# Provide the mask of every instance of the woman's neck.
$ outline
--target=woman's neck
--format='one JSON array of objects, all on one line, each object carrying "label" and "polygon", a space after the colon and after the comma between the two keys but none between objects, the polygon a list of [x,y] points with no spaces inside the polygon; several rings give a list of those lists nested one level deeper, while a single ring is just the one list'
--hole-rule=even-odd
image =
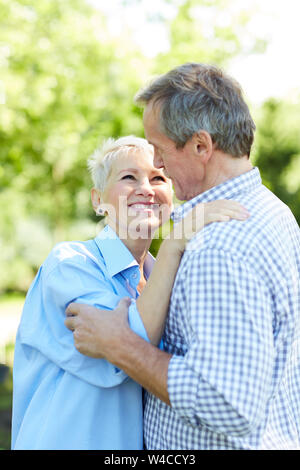
[{"label": "woman's neck", "polygon": [[110,227],[115,231],[118,236],[131,253],[138,263],[139,264],[141,273],[143,273],[143,268],[144,262],[150,247],[153,238],[145,238],[147,239],[142,238],[134,239],[136,238],[131,238],[129,233],[127,237],[123,237],[117,227],[113,224],[109,223]]},{"label": "woman's neck", "polygon": [[151,243],[152,240],[144,239],[137,239],[137,240],[129,238],[125,238],[127,239],[121,239],[122,241],[135,258],[141,268],[143,268],[144,262],[150,247]]}]

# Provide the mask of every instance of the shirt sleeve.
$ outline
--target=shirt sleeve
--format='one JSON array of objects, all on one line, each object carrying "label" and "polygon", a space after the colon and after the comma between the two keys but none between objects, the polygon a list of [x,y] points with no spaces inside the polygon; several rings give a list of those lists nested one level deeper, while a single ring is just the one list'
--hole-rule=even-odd
[{"label": "shirt sleeve", "polygon": [[185,277],[184,302],[186,306],[186,319],[190,328],[187,353],[183,356],[173,356],[170,362],[168,374],[168,389],[172,407],[181,418],[193,426],[204,426],[215,432],[224,433],[234,436],[242,436],[252,431],[253,427],[257,426],[264,415],[264,410],[270,395],[274,358],[271,306],[266,287],[249,264],[236,256],[220,250],[207,249],[199,252],[190,259]]},{"label": "shirt sleeve", "polygon": [[[90,260],[86,261],[80,257],[74,259],[67,259],[58,263],[50,273],[46,271],[41,273],[41,298],[42,306],[38,309],[41,318],[36,318],[36,324],[26,329],[26,334],[23,327],[23,343],[29,343],[62,369],[93,385],[104,387],[112,387],[118,385],[128,378],[126,374],[104,359],[91,358],[82,354],[75,349],[72,332],[65,327],[65,310],[70,302],[77,302],[95,306],[101,309],[113,310],[123,296],[114,291],[113,286],[104,277],[96,266],[92,266]],[[134,301],[129,308],[129,323],[132,329],[145,340],[149,341]]]}]

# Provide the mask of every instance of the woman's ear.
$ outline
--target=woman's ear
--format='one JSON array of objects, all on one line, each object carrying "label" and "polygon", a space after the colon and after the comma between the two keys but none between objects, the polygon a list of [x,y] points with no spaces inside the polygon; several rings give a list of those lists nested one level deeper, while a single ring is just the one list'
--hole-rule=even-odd
[{"label": "woman's ear", "polygon": [[102,215],[98,213],[99,208],[101,199],[100,191],[98,189],[94,188],[92,188],[91,193],[91,199],[93,208],[95,211],[97,215]]}]

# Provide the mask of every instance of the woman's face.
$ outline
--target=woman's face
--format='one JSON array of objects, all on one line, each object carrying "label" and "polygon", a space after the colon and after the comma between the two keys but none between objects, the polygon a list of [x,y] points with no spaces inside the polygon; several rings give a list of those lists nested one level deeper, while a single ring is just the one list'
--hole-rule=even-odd
[{"label": "woman's face", "polygon": [[114,227],[121,238],[128,236],[132,238],[148,238],[153,237],[155,230],[169,218],[172,208],[172,196],[173,194],[171,182],[164,174],[162,170],[153,167],[153,154],[140,150],[134,149],[126,154],[122,155],[116,159],[112,166],[111,172],[105,189],[101,198],[101,205],[108,212],[108,223]]}]

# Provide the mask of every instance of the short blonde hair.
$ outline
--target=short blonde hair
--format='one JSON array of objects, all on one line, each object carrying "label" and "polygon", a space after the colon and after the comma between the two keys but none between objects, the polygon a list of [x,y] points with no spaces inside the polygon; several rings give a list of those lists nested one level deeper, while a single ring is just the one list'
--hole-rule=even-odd
[{"label": "short blonde hair", "polygon": [[141,138],[130,135],[132,136],[127,136],[116,139],[110,138],[104,141],[101,147],[95,150],[88,161],[88,166],[93,182],[95,188],[101,191],[104,191],[108,179],[110,175],[113,162],[121,155],[128,155],[129,151],[141,150],[152,154],[154,153],[153,146],[148,143],[146,139]]}]

